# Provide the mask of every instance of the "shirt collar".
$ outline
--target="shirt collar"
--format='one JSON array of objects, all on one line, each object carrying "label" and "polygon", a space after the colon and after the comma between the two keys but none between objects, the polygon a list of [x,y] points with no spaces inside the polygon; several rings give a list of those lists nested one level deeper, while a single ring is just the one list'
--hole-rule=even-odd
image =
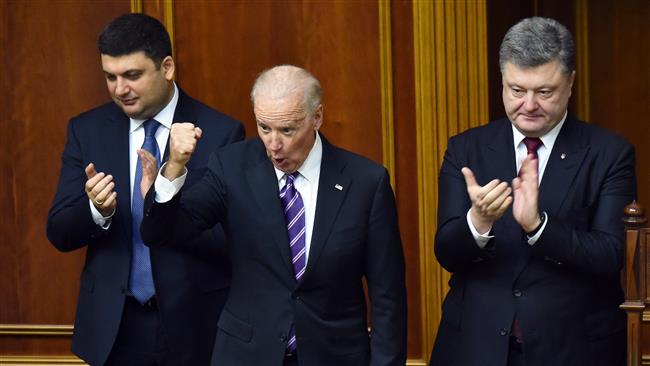
[{"label": "shirt collar", "polygon": [[[303,163],[298,169],[298,173],[311,183],[314,183],[318,177],[320,169],[322,158],[322,144],[321,139],[317,131],[315,141],[315,142],[307,157]],[[278,182],[280,182],[286,173],[274,167]]]},{"label": "shirt collar", "polygon": [[[566,119],[568,112],[564,111],[566,112],[558,124],[552,129],[540,138],[542,140],[543,146],[550,150],[551,150]],[[521,144],[523,140],[526,136],[524,135],[511,123],[511,127],[513,131],[513,138],[515,149]]]},{"label": "shirt collar", "polygon": [[[178,104],[179,94],[178,89],[174,81],[173,85],[174,87],[174,93],[172,98],[170,101],[159,113],[152,117],[162,125],[170,129],[173,121],[174,113]],[[131,133],[147,120],[130,118],[130,133]]]}]

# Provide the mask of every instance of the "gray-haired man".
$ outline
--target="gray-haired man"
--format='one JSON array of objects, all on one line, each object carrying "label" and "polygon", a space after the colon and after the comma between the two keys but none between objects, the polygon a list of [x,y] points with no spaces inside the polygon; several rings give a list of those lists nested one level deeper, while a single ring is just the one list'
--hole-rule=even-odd
[{"label": "gray-haired man", "polygon": [[618,136],[578,120],[566,113],[574,77],[574,43],[568,29],[552,19],[535,17],[522,20],[507,32],[500,49],[504,107],[508,117],[465,132],[450,139],[440,175],[438,218],[435,251],[440,264],[452,273],[449,293],[443,305],[443,314],[430,365],[494,366],[517,365],[537,366],[620,365],[625,364],[625,317],[618,307],[623,299],[618,276],[623,262],[623,229],[620,218],[623,207],[635,197],[634,152],[630,144]]}]

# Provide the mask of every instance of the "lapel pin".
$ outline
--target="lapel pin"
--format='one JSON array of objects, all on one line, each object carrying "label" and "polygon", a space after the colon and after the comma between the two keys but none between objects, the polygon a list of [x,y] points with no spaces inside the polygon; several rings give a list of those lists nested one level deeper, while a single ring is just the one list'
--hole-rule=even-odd
[{"label": "lapel pin", "polygon": [[337,184],[333,187],[338,190],[340,191],[344,188],[339,184]]},{"label": "lapel pin", "polygon": [[566,154],[564,153],[562,153],[560,157],[562,160],[566,158]]}]

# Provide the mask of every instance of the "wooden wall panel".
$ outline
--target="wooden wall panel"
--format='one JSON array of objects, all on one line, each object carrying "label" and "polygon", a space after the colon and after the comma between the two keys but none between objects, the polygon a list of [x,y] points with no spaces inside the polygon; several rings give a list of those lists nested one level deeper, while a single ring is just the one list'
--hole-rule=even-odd
[{"label": "wooden wall panel", "polygon": [[[45,237],[45,220],[55,189],[59,173],[60,157],[65,139],[68,118],[108,99],[96,45],[97,36],[103,26],[112,18],[130,10],[130,2],[114,0],[92,2],[72,0],[55,2],[43,0],[21,1],[0,1],[0,68],[3,72],[0,81],[0,203],[3,213],[0,222],[0,330],[5,329],[4,324],[19,324],[27,326],[38,324],[72,324],[76,304],[79,276],[85,251],[64,254],[57,252]],[[18,336],[0,335],[0,355],[69,354],[69,330],[66,335],[39,336],[26,334]]]},{"label": "wooden wall panel", "polygon": [[175,9],[176,54],[179,67],[178,79],[180,85],[192,95],[240,120],[245,124],[248,136],[256,136],[256,129],[248,94],[253,82],[258,73],[271,66],[287,63],[303,67],[310,71],[321,81],[324,92],[324,133],[332,142],[381,162],[382,156],[379,51],[378,2],[369,0],[348,2],[342,1],[206,1],[176,2]]},{"label": "wooden wall panel", "polygon": [[422,335],[427,327],[422,316],[422,288],[418,223],[418,210],[419,202],[416,188],[417,176],[417,163],[416,138],[413,25],[413,5],[411,0],[392,1],[391,7],[393,70],[393,85],[395,144],[395,190],[399,215],[400,232],[403,243],[407,267],[409,317],[408,326],[408,355],[410,359],[428,359],[429,355],[425,353]]},{"label": "wooden wall panel", "polygon": [[628,139],[636,148],[638,193],[639,201],[647,208],[650,204],[650,53],[648,49],[650,42],[650,2],[646,0],[609,0],[599,2],[599,6],[588,7],[589,26],[590,96],[590,112],[592,122],[620,134]]}]

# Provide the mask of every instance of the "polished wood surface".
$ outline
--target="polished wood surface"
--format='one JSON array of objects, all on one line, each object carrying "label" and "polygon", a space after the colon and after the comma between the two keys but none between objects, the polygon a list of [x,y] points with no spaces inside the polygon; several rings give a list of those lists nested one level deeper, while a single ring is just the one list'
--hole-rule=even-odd
[{"label": "polished wood surface", "polygon": [[[67,122],[70,117],[98,104],[109,100],[101,70],[96,43],[97,37],[104,24],[119,14],[130,11],[130,1],[67,1],[55,2],[43,0],[19,1],[0,1],[0,63],[2,87],[0,91],[0,157],[0,197],[3,213],[0,227],[0,328],[7,324],[17,324],[29,327],[40,324],[69,325],[73,324],[77,295],[79,274],[83,264],[84,250],[65,254],[57,252],[45,237],[45,220],[58,178],[61,153],[65,139]],[[0,355],[69,355],[70,335],[37,335],[29,332],[14,336],[4,331],[0,336]]]},{"label": "polished wood surface", "polygon": [[647,204],[650,200],[650,50],[650,0],[628,0],[622,1],[606,0],[599,2],[599,6],[589,7],[589,15],[590,105],[591,121],[595,124],[616,132],[630,141],[636,149],[637,164],[638,200]]},{"label": "polished wood surface", "polygon": [[[68,118],[108,100],[96,48],[96,38],[102,27],[115,16],[129,11],[134,3],[172,27],[179,85],[191,95],[244,122],[249,138],[257,134],[248,93],[258,72],[282,62],[305,67],[323,82],[325,113],[324,135],[334,143],[385,164],[390,157],[406,259],[409,312],[408,364],[425,364],[437,324],[437,315],[446,287],[446,274],[432,269],[437,265],[432,255],[435,201],[437,162],[432,155],[445,151],[447,135],[503,115],[498,57],[499,43],[508,27],[521,18],[537,14],[557,18],[578,36],[586,33],[588,72],[578,71],[578,78],[589,78],[585,93],[575,88],[570,109],[578,112],[577,104],[587,106],[591,122],[624,135],[636,146],[640,202],[650,202],[650,139],[648,126],[650,81],[648,48],[650,27],[647,0],[608,0],[590,3],[582,13],[575,9],[586,0],[516,1],[497,0],[486,2],[486,31],[471,33],[477,22],[465,17],[468,8],[484,2],[437,2],[443,11],[435,24],[445,30],[439,44],[429,46],[432,58],[448,69],[425,82],[451,98],[425,107],[436,113],[450,113],[447,118],[440,118],[429,133],[418,128],[416,113],[416,84],[423,76],[416,70],[414,10],[429,2],[402,0],[308,1],[236,0],[161,0],[31,1],[0,0],[0,86],[0,203],[4,212],[0,225],[0,362],[8,355],[69,355],[69,332],[61,334],[51,327],[47,335],[12,331],[10,326],[72,325],[84,252],[58,253],[45,239],[45,217],[54,193]],[[464,87],[480,82],[476,69],[483,67],[488,69],[489,116],[474,117],[479,86],[462,93]],[[380,57],[388,45],[392,69],[392,128],[386,128],[386,78]],[[487,41],[487,58],[478,58],[470,42]],[[380,15],[389,10],[390,30],[387,36]],[[427,175],[426,191],[418,191],[419,178]],[[389,139],[395,144],[393,153],[386,148]],[[424,141],[431,156],[422,156]],[[435,72],[433,64],[423,66],[429,72]],[[650,329],[642,328],[641,333],[650,335]],[[427,220],[420,221],[425,210]]]},{"label": "polished wood surface", "polygon": [[649,267],[650,263],[648,259],[650,240],[650,230],[647,226],[648,221],[643,208],[634,201],[624,209],[623,220],[626,228],[625,259],[625,264],[622,277],[625,293],[625,301],[620,307],[627,312],[627,343],[628,347],[627,358],[627,366],[633,366],[646,365],[650,363],[650,294]]}]

